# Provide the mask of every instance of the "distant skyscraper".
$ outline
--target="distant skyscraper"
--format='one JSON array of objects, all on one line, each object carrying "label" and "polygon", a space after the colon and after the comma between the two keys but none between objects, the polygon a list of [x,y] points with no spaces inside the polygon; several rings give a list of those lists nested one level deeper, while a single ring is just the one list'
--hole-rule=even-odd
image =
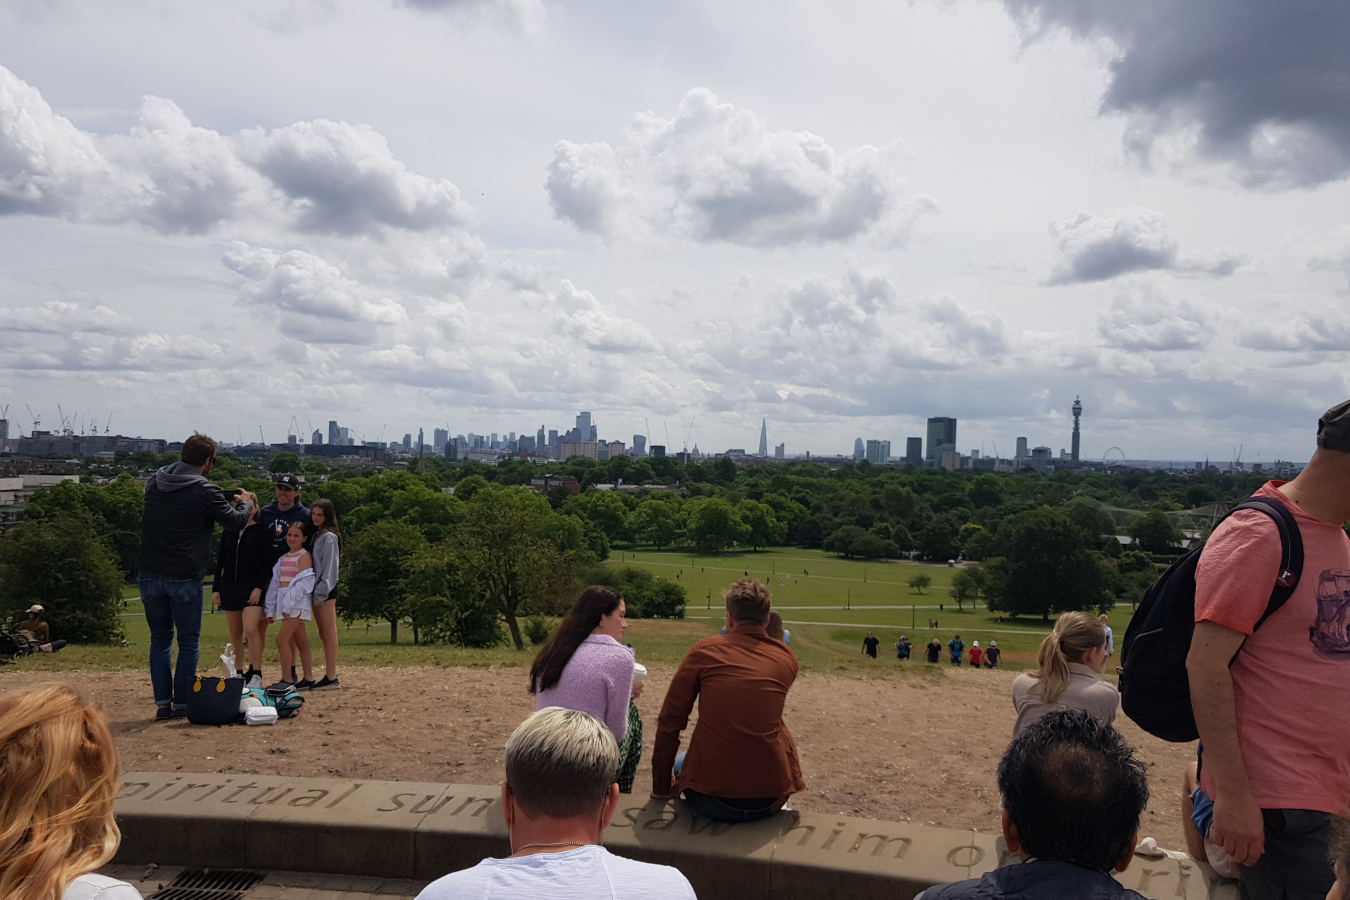
[{"label": "distant skyscraper", "polygon": [[890,441],[886,440],[869,440],[866,442],[865,453],[865,457],[868,462],[878,465],[884,464],[889,460],[890,454]]},{"label": "distant skyscraper", "polygon": [[906,452],[905,459],[907,464],[914,465],[921,465],[923,461],[923,452],[922,447],[923,439],[919,437],[908,437],[906,440]]},{"label": "distant skyscraper", "polygon": [[433,433],[433,442],[432,447],[433,451],[438,453],[442,452],[449,436],[448,429],[444,429],[436,428]]},{"label": "distant skyscraper", "polygon": [[579,413],[576,419],[576,440],[581,441],[597,441],[597,428],[592,422],[592,416],[590,412],[584,411]]},{"label": "distant skyscraper", "polygon": [[1074,424],[1073,423],[1071,458],[1073,462],[1078,462],[1080,458],[1080,417],[1082,413],[1082,405],[1080,399],[1076,396],[1072,409]]},{"label": "distant skyscraper", "polygon": [[340,438],[339,427],[336,420],[331,420],[328,424],[328,442],[330,445],[340,443]]},{"label": "distant skyscraper", "polygon": [[656,458],[661,458],[666,456],[666,447],[663,445],[651,445],[650,450],[650,456]]},{"label": "distant skyscraper", "polygon": [[323,435],[321,431],[316,428],[311,437],[311,443],[315,445],[322,445],[324,441]]},{"label": "distant skyscraper", "polygon": [[938,454],[941,447],[945,445],[955,445],[956,439],[957,419],[949,417],[930,417],[927,421],[927,447],[926,460],[931,465],[937,465],[941,462]]},{"label": "distant skyscraper", "polygon": [[762,419],[761,433],[759,443],[758,456],[765,459],[769,454],[768,450],[767,431],[767,419]]},{"label": "distant skyscraper", "polygon": [[1015,459],[1022,459],[1029,458],[1030,454],[1028,447],[1028,439],[1025,437],[1018,437],[1016,440],[1016,446]]},{"label": "distant skyscraper", "polygon": [[419,454],[423,452],[425,446],[423,429],[419,428],[417,440],[417,447]]},{"label": "distant skyscraper", "polygon": [[646,435],[634,434],[632,437],[632,445],[635,456],[640,458],[646,456]]},{"label": "distant skyscraper", "polygon": [[535,447],[537,453],[544,454],[547,446],[547,439],[544,427],[542,424],[537,433]]},{"label": "distant skyscraper", "polygon": [[857,437],[855,441],[853,453],[853,457],[855,461],[862,461],[865,457],[865,449],[862,437]]},{"label": "distant skyscraper", "polygon": [[402,440],[402,445],[404,452],[411,452],[412,448],[412,435],[406,432]]},{"label": "distant skyscraper", "polygon": [[775,446],[774,457],[777,459],[785,459],[785,443],[781,443]]},{"label": "distant skyscraper", "polygon": [[355,439],[350,433],[349,427],[339,427],[337,430],[337,443],[342,446],[350,446],[354,445]]}]

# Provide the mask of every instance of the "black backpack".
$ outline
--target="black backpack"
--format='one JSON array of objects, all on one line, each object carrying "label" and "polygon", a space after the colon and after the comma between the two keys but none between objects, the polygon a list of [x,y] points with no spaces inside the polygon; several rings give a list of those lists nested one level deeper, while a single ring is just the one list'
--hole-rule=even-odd
[{"label": "black backpack", "polygon": [[[1129,624],[1123,641],[1119,683],[1123,712],[1146,731],[1168,742],[1189,742],[1199,739],[1192,709],[1186,663],[1194,631],[1195,575],[1203,547],[1180,558],[1147,590],[1140,605]],[[1271,517],[1279,529],[1282,549],[1280,570],[1265,611],[1256,625],[1257,629],[1285,603],[1297,587],[1304,561],[1303,541],[1294,516],[1281,501],[1263,497],[1251,497],[1231,509],[1228,515],[1243,509],[1257,510]]]}]

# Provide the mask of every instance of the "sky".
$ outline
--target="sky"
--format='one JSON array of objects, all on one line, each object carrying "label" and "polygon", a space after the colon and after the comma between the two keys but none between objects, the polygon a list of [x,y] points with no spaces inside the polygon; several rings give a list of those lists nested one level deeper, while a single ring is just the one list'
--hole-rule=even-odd
[{"label": "sky", "polygon": [[897,457],[930,415],[958,417],[958,449],[1011,456],[1016,439],[1068,448],[1073,398],[1083,399],[1083,456],[1170,460],[1307,460],[1320,412],[1349,397],[1350,309],[1350,4],[1301,0],[981,0],[702,2],[564,0],[0,1],[0,409],[8,404],[12,430],[59,426],[58,405],[75,425],[178,440],[197,429],[224,441],[281,440],[337,421],[368,441],[448,427],[450,434],[566,430],[579,410],[591,411],[603,439],[755,450],[761,421],[789,453],[851,453],[854,437],[888,439]]}]

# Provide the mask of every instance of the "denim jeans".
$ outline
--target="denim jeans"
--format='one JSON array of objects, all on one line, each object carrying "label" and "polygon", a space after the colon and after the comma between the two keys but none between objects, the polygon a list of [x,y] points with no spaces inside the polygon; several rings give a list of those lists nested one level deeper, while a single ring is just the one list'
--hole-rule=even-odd
[{"label": "denim jeans", "polygon": [[[159,705],[171,704],[184,708],[196,677],[203,609],[203,581],[199,579],[174,579],[140,572],[137,577],[142,602],[151,635],[149,662],[155,702]],[[171,670],[171,651],[176,631],[178,650],[176,670]]]},{"label": "denim jeans", "polygon": [[1241,866],[1239,872],[1239,895],[1242,900],[1323,900],[1336,879],[1328,858],[1328,846],[1332,828],[1332,815],[1325,812],[1295,809],[1262,809],[1265,827],[1265,851],[1253,867]]},{"label": "denim jeans", "polygon": [[[715,822],[741,823],[753,821],[768,817],[778,810],[778,806],[775,802],[761,809],[743,809],[731,806],[714,796],[700,793],[686,788],[683,792],[685,802],[696,814]],[[683,767],[687,752],[678,753],[672,772],[678,776]]]}]

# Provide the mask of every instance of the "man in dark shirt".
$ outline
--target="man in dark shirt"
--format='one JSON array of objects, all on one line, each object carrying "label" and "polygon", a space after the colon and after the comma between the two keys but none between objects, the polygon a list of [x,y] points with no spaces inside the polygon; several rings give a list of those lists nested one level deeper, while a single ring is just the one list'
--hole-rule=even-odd
[{"label": "man in dark shirt", "polygon": [[[804,790],[795,743],[782,718],[786,697],[799,669],[796,657],[785,644],[768,636],[766,630],[772,597],[767,587],[753,579],[741,579],[724,592],[727,609],[727,634],[701,639],[689,650],[672,680],[660,712],[653,756],[653,798],[668,799],[682,795],[698,815],[715,821],[744,822],[766,817],[781,808],[791,794]],[[680,739],[697,699],[700,715],[682,764],[677,758]]]},{"label": "man in dark shirt", "polygon": [[998,668],[1001,655],[1001,649],[997,646],[996,642],[991,641],[989,648],[985,652],[984,666],[987,668]]},{"label": "man in dark shirt", "polygon": [[280,558],[288,549],[285,537],[286,533],[294,523],[310,521],[310,511],[299,501],[300,489],[300,482],[296,475],[284,474],[278,479],[275,489],[275,501],[261,509],[259,520],[272,541],[273,561]]},{"label": "man in dark shirt", "polygon": [[876,659],[879,645],[879,640],[869,631],[863,642],[863,652],[872,659]]},{"label": "man in dark shirt", "polygon": [[1085,900],[1143,900],[1143,896],[1119,884],[1109,873],[1126,870],[1133,856],[1141,816],[1150,795],[1144,767],[1114,728],[1081,709],[1056,709],[1028,726],[1012,741],[998,767],[997,779],[1002,801],[1002,833],[1009,851],[1018,855],[1022,863],[996,869],[979,878],[935,886],[918,895],[917,900],[1003,900],[1007,898],[1077,898]]}]

